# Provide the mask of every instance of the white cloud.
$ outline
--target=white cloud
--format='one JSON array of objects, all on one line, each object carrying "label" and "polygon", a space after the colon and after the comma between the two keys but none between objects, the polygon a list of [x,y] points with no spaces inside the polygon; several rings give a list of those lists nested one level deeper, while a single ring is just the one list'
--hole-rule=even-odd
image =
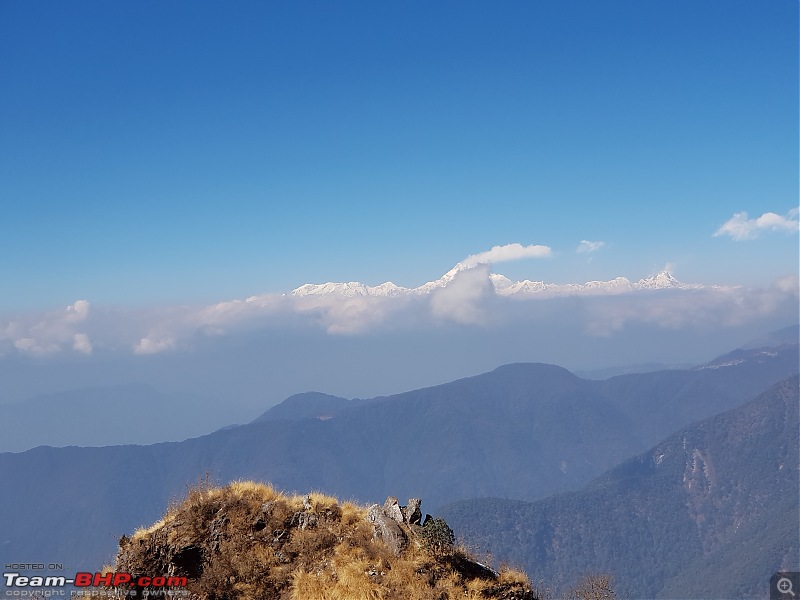
[{"label": "white cloud", "polygon": [[67,307],[66,310],[66,318],[71,321],[83,321],[88,317],[90,305],[88,301],[84,300],[77,300],[74,304]]},{"label": "white cloud", "polygon": [[312,322],[323,326],[328,334],[355,334],[373,330],[383,322],[389,314],[404,306],[406,302],[392,298],[374,297],[352,297],[336,295],[329,296],[316,296],[292,298],[293,308],[296,314],[304,316]]},{"label": "white cloud", "polygon": [[432,293],[430,303],[432,314],[439,319],[451,320],[463,324],[477,324],[486,320],[486,311],[480,302],[492,293],[493,287],[489,276],[490,272],[488,265],[479,265],[473,268],[461,271],[457,274],[450,284],[445,287],[436,290]]},{"label": "white cloud", "polygon": [[794,273],[780,278],[775,281],[774,286],[779,291],[789,294],[800,295],[800,277]]},{"label": "white cloud", "polygon": [[198,327],[211,334],[222,334],[235,327],[240,323],[245,323],[254,319],[263,318],[285,311],[287,302],[285,298],[272,294],[256,296],[251,296],[244,300],[233,300],[221,302],[191,311],[185,318],[187,326]]},{"label": "white cloud", "polygon": [[621,329],[628,323],[654,324],[660,328],[677,330],[682,328],[707,329],[738,326],[770,315],[796,312],[798,299],[797,277],[789,276],[776,281],[770,288],[747,288],[743,287],[709,288],[701,290],[666,290],[660,293],[633,296],[597,297],[591,304],[586,302],[587,333],[600,336],[608,336]]},{"label": "white cloud", "polygon": [[73,335],[73,350],[86,354],[92,354],[92,345],[87,334],[83,333],[77,333]]},{"label": "white cloud", "polygon": [[526,258],[537,258],[550,256],[552,251],[550,247],[542,245],[534,245],[522,246],[519,242],[505,245],[492,247],[491,250],[469,256],[460,263],[465,266],[473,266],[481,264],[489,264],[523,259]]},{"label": "white cloud", "polygon": [[605,242],[601,241],[597,241],[595,242],[586,240],[582,240],[576,250],[577,253],[592,253],[596,251],[605,246]]},{"label": "white cloud", "polygon": [[3,346],[12,347],[20,352],[34,356],[48,356],[71,346],[75,350],[85,352],[86,345],[82,343],[75,347],[74,336],[79,333],[76,329],[79,324],[86,322],[89,317],[90,305],[88,301],[80,300],[62,310],[52,311],[38,315],[29,315],[21,316],[0,327],[0,352]]},{"label": "white cloud", "polygon": [[141,339],[133,348],[133,352],[140,355],[153,354],[169,350],[174,348],[176,344],[176,340],[171,337],[158,337],[154,338],[149,336]]},{"label": "white cloud", "polygon": [[729,234],[736,241],[755,239],[764,231],[783,231],[789,233],[797,232],[800,228],[800,221],[798,221],[798,208],[793,208],[784,217],[768,211],[755,219],[749,219],[746,212],[737,212],[712,235],[716,237]]}]

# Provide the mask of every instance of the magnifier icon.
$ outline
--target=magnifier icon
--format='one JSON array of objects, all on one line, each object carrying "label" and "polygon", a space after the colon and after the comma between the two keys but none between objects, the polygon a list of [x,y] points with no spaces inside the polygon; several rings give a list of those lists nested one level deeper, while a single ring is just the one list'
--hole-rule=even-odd
[{"label": "magnifier icon", "polygon": [[793,585],[792,581],[788,578],[782,576],[777,582],[776,586],[778,591],[782,594],[789,594],[793,597],[797,596],[793,591]]}]

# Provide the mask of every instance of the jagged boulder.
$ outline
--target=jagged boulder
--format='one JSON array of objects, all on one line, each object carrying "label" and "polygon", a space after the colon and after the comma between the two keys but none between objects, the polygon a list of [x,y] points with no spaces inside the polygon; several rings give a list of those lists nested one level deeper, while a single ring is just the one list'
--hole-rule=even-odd
[{"label": "jagged boulder", "polygon": [[422,518],[422,514],[420,509],[421,505],[421,499],[417,498],[410,498],[406,507],[401,507],[401,509],[405,522],[410,525],[419,525]]},{"label": "jagged boulder", "polygon": [[373,538],[382,540],[391,550],[398,557],[407,546],[408,538],[397,521],[390,516],[386,514],[385,508],[381,508],[378,504],[374,504],[369,508],[368,515],[368,519],[373,526]]},{"label": "jagged boulder", "polygon": [[384,514],[392,519],[397,523],[402,524],[405,522],[403,513],[397,498],[390,495],[385,502],[382,509]]},{"label": "jagged boulder", "polygon": [[407,547],[409,537],[418,540],[422,545],[438,554],[453,550],[454,542],[452,531],[442,519],[431,519],[430,515],[426,515],[426,522],[422,524],[421,499],[417,498],[409,498],[407,506],[400,506],[397,497],[389,496],[382,507],[377,504],[371,506],[368,513],[368,518],[373,526],[373,538],[383,540],[397,556]]}]

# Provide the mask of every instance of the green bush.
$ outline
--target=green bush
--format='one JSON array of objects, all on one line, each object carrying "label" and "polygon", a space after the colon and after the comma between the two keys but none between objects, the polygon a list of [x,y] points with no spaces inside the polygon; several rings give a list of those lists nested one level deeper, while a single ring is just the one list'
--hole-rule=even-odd
[{"label": "green bush", "polygon": [[449,527],[444,519],[437,518],[433,518],[428,520],[420,530],[419,537],[423,548],[436,555],[449,554],[454,551],[455,539],[453,530]]}]

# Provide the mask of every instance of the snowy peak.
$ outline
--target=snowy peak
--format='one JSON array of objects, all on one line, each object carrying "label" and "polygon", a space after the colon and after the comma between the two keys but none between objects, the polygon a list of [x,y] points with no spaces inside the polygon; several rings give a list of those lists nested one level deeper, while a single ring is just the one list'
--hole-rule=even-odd
[{"label": "snowy peak", "polygon": [[704,286],[697,284],[688,284],[678,281],[673,275],[667,271],[662,271],[656,275],[640,280],[633,286],[637,289],[665,289],[669,288],[676,289],[698,289]]},{"label": "snowy peak", "polygon": [[560,295],[591,294],[615,294],[628,292],[635,289],[629,280],[623,277],[618,277],[609,281],[590,281],[583,284],[556,284],[526,280],[514,283],[503,277],[509,284],[501,288],[495,285],[496,294],[504,296],[513,296],[518,295],[522,296],[537,295],[549,296]]},{"label": "snowy peak", "polygon": [[339,295],[337,296],[350,297],[370,296],[377,297],[394,297],[406,295],[417,295],[429,293],[436,289],[445,287],[453,281],[459,272],[466,270],[472,267],[463,263],[459,263],[437,280],[428,282],[416,288],[404,288],[389,281],[374,287],[365,285],[359,282],[338,283],[330,282],[323,284],[305,284],[292,291],[292,295],[297,297]]},{"label": "snowy peak", "polygon": [[489,277],[495,289],[498,293],[514,284],[509,278],[499,274],[491,273]]},{"label": "snowy peak", "polygon": [[588,290],[598,290],[621,293],[630,291],[634,289],[630,281],[624,277],[618,277],[609,281],[591,281],[584,284],[584,288]]},{"label": "snowy peak", "polygon": [[457,274],[472,267],[461,262],[460,262],[437,280],[425,283],[423,285],[413,289],[412,292],[425,294],[439,288],[445,287],[454,280]]},{"label": "snowy peak", "polygon": [[339,283],[329,282],[324,284],[305,284],[292,291],[292,295],[297,297],[312,296],[320,296],[337,295],[347,297],[377,296],[388,297],[399,296],[412,291],[407,288],[400,287],[391,282],[386,282],[377,286],[371,287],[358,282]]},{"label": "snowy peak", "polygon": [[[574,295],[598,295],[621,294],[643,290],[686,289],[700,289],[706,287],[698,284],[688,284],[678,281],[668,270],[632,283],[626,277],[617,277],[608,281],[591,281],[580,284],[558,284],[527,280],[514,282],[501,274],[490,273],[489,277],[496,295],[512,297],[544,297]],[[298,297],[335,295],[345,297],[395,297],[411,295],[424,295],[448,286],[460,272],[475,267],[464,263],[459,263],[437,280],[428,282],[416,288],[403,288],[389,281],[373,287],[358,282],[314,284],[305,284],[292,291],[292,295]]]}]

